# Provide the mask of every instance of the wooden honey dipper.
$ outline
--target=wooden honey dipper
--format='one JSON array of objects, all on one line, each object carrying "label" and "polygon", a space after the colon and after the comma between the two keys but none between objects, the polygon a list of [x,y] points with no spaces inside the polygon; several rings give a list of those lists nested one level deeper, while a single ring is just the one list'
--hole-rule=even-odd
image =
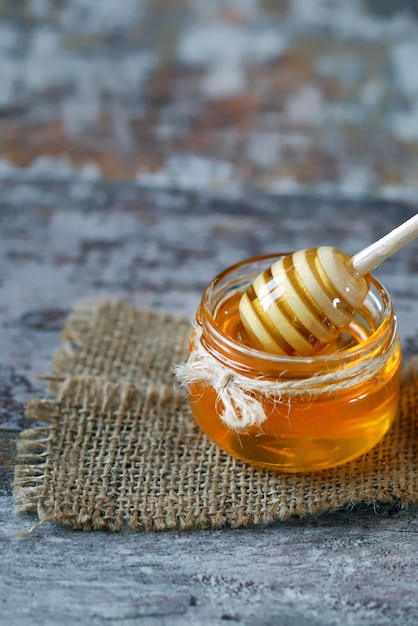
[{"label": "wooden honey dipper", "polygon": [[369,273],[386,259],[418,236],[418,214],[411,218],[380,239],[351,257],[334,247],[324,246],[308,250],[302,250],[281,258],[257,277],[241,298],[239,308],[241,320],[256,347],[268,352],[278,354],[307,356],[318,353],[334,340],[349,326],[369,292]]}]

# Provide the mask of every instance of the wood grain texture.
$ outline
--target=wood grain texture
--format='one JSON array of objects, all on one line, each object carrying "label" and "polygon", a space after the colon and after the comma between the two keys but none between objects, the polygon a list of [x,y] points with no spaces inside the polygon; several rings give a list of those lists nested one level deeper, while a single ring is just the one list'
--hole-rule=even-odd
[{"label": "wood grain texture", "polygon": [[[17,540],[14,533],[29,528],[34,518],[14,517],[10,492],[17,435],[24,425],[24,404],[30,397],[43,395],[46,386],[36,375],[48,373],[66,315],[77,300],[110,294],[144,306],[193,315],[206,282],[228,265],[252,255],[329,244],[354,253],[410,216],[416,207],[418,159],[417,58],[417,0],[341,3],[292,0],[219,3],[158,0],[87,3],[82,0],[2,0],[0,8],[0,621],[18,626],[69,624],[180,625],[240,623],[247,626],[337,625],[415,626],[418,620],[418,531],[416,510],[360,509],[246,531],[121,535],[76,532],[45,525],[29,538]],[[405,358],[418,351],[418,248],[416,242],[384,263],[377,273],[394,297]],[[369,198],[389,198],[390,204]]]},{"label": "wood grain texture", "polygon": [[0,591],[3,621],[18,625],[101,624],[185,626],[237,623],[246,626],[291,626],[295,624],[316,626],[365,623],[378,626],[411,626],[416,623],[418,608],[416,573],[418,521],[413,513],[382,509],[376,512],[358,510],[315,519],[296,520],[256,530],[133,534],[125,531],[121,534],[83,533],[57,528],[42,528],[33,536],[19,541],[12,534],[22,529],[22,519],[10,518],[10,497],[1,497],[0,502],[0,533],[2,552]]},{"label": "wood grain texture", "polygon": [[218,3],[159,0],[151,2],[126,0],[93,4],[78,0],[16,2],[4,0],[0,4],[1,91],[0,96],[0,169],[20,167],[61,172],[80,169],[93,176],[184,188],[235,190],[244,193],[248,186],[266,191],[338,193],[345,195],[415,196],[417,189],[418,153],[418,120],[416,71],[418,20],[416,0],[340,2],[285,0]]},{"label": "wood grain texture", "polygon": [[[367,624],[413,626],[418,618],[416,569],[418,540],[416,510],[399,511],[385,507],[357,509],[317,518],[298,520],[252,530],[133,535],[126,531],[119,535],[73,532],[46,524],[27,539],[15,539],[15,533],[29,528],[35,519],[14,515],[10,489],[14,437],[23,425],[23,405],[30,396],[43,394],[45,385],[35,375],[49,372],[51,357],[59,343],[59,331],[68,310],[81,298],[109,295],[125,298],[137,304],[193,315],[203,287],[220,269],[247,256],[332,242],[351,253],[413,214],[408,205],[249,195],[245,201],[234,201],[205,194],[143,189],[135,185],[90,182],[75,177],[66,181],[2,180],[0,191],[0,307],[2,388],[0,534],[0,596],[3,619],[12,624],[122,624],[169,625],[241,623],[245,625],[306,624],[353,624],[364,620]],[[416,351],[418,324],[418,245],[414,243],[381,266],[379,276],[394,296],[406,356]]]}]

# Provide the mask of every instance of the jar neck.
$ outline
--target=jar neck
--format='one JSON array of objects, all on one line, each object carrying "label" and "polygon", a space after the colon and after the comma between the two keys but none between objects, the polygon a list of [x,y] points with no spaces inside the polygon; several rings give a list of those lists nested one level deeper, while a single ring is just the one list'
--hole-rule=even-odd
[{"label": "jar neck", "polygon": [[[375,279],[371,278],[370,291],[363,308],[364,324],[371,327],[366,339],[354,346],[330,354],[305,357],[275,355],[252,348],[238,342],[223,331],[215,316],[222,300],[236,292],[245,290],[245,280],[235,280],[236,269],[240,270],[241,275],[244,264],[240,264],[224,272],[210,283],[203,295],[197,319],[201,332],[200,340],[203,346],[217,361],[239,373],[250,377],[268,379],[302,378],[328,372],[339,371],[380,356],[390,352],[396,338],[396,319],[391,301],[384,287]],[[250,275],[248,285],[252,280]]]}]

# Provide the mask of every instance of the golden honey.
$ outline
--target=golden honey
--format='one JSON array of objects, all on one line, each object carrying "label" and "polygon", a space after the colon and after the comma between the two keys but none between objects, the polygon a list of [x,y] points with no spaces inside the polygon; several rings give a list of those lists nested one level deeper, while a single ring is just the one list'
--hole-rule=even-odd
[{"label": "golden honey", "polygon": [[[228,453],[257,466],[287,472],[305,472],[322,470],[348,462],[370,450],[385,434],[396,415],[399,391],[401,352],[396,330],[396,319],[391,301],[384,287],[372,277],[370,281],[370,291],[359,313],[344,334],[319,355],[304,357],[274,355],[255,348],[241,322],[238,309],[241,296],[258,272],[278,258],[270,256],[251,259],[226,270],[212,281],[204,292],[196,320],[201,337],[192,339],[191,350],[198,339],[211,357],[229,373],[247,379],[246,393],[261,402],[266,418],[263,423],[243,428],[233,428],[222,420],[223,407],[216,390],[206,381],[193,380],[189,385],[191,407],[197,423],[210,439]],[[256,389],[260,381],[269,382],[271,390],[280,383],[280,393],[260,394]],[[287,382],[290,390],[296,380],[302,390],[298,393],[285,392]],[[317,375],[325,376],[326,382],[317,386]],[[256,390],[251,392],[251,380]]]}]

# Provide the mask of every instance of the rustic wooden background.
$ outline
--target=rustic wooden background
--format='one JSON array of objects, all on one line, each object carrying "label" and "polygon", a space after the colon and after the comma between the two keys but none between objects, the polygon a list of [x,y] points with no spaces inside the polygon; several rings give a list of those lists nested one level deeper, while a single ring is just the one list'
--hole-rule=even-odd
[{"label": "rustic wooden background", "polygon": [[[246,625],[335,624],[415,625],[418,619],[418,511],[378,505],[254,529],[188,533],[132,534],[81,533],[46,525],[25,540],[14,537],[36,520],[14,515],[11,492],[16,438],[25,425],[24,403],[46,391],[37,374],[47,374],[67,314],[75,302],[85,297],[109,295],[128,299],[139,305],[193,315],[204,285],[223,267],[252,255],[326,243],[353,252],[415,213],[418,181],[418,3],[394,1],[256,0],[187,2],[123,0],[92,3],[85,0],[0,1],[0,619],[9,624],[110,624],[181,625],[237,623]],[[418,352],[418,243],[413,243],[377,271],[395,300],[405,359]]]}]

